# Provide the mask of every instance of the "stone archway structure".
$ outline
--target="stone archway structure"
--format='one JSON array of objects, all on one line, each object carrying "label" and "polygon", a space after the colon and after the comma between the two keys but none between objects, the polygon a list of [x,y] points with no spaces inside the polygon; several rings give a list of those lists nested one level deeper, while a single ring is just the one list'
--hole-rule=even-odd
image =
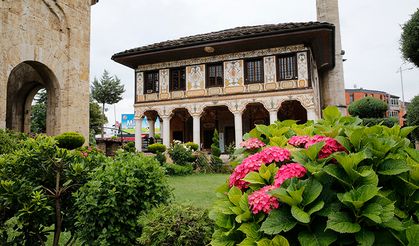
[{"label": "stone archway structure", "polygon": [[43,87],[47,88],[49,101],[47,133],[53,135],[68,131],[81,132],[88,140],[89,128],[89,74],[90,24],[90,8],[97,0],[74,1],[70,0],[47,0],[25,1],[5,0],[0,2],[0,22],[1,27],[0,52],[1,61],[0,66],[0,128],[9,128],[21,131],[28,131],[28,109],[36,91]]}]

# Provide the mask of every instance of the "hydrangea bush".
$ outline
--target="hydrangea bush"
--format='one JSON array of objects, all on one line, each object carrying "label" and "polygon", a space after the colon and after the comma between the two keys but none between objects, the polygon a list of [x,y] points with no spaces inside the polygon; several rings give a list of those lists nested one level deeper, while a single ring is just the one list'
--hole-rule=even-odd
[{"label": "hydrangea bush", "polygon": [[419,227],[418,223],[419,211],[419,152],[411,147],[409,140],[405,137],[415,128],[409,127],[401,128],[397,125],[391,128],[379,125],[370,127],[362,126],[359,118],[341,116],[337,108],[329,107],[323,111],[324,118],[315,123],[310,121],[303,125],[297,125],[295,121],[277,122],[269,126],[259,125],[244,137],[243,148],[238,159],[232,162],[235,168],[228,181],[216,191],[218,199],[209,215],[216,225],[211,244],[215,246],[222,245],[320,245],[419,245]]}]

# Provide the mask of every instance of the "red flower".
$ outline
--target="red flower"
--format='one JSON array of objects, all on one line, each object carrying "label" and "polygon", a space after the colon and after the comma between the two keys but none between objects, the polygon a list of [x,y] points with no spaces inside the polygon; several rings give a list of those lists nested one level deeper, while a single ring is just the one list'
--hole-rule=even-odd
[{"label": "red flower", "polygon": [[272,186],[266,186],[252,193],[248,198],[248,202],[252,211],[253,214],[256,214],[262,211],[267,214],[273,209],[277,209],[279,207],[279,203],[277,199],[267,193],[269,191],[276,188],[276,187]]},{"label": "red flower", "polygon": [[281,166],[277,173],[275,177],[274,186],[276,187],[280,187],[285,180],[296,177],[297,178],[299,178],[304,177],[307,171],[304,166],[298,163],[291,163]]}]

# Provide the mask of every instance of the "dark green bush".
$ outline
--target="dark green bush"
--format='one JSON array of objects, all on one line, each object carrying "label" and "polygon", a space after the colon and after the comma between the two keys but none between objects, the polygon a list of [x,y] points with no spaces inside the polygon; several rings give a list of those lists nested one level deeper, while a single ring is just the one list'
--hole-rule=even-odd
[{"label": "dark green bush", "polygon": [[199,147],[200,146],[196,143],[192,142],[189,142],[185,143],[185,146],[188,147],[193,151],[197,151]]},{"label": "dark green bush", "polygon": [[176,141],[174,141],[174,142],[170,148],[169,148],[168,152],[171,158],[175,164],[183,166],[191,164],[191,163],[194,159],[192,155],[192,150],[180,142]]},{"label": "dark green bush", "polygon": [[384,126],[391,127],[398,123],[398,119],[396,118],[391,117],[389,118],[363,118],[363,125],[366,126],[380,125],[380,124]]},{"label": "dark green bush", "polygon": [[123,145],[123,150],[129,152],[135,153],[136,152],[135,143],[133,142],[128,142]]},{"label": "dark green bush", "polygon": [[381,118],[385,117],[385,113],[388,109],[388,105],[384,102],[381,100],[371,97],[366,97],[359,100],[353,102],[348,106],[348,110],[349,114],[353,116],[357,116],[361,118]]},{"label": "dark green bush", "polygon": [[55,137],[55,139],[58,143],[58,147],[63,148],[70,150],[72,150],[80,147],[84,144],[85,140],[83,136],[79,133],[73,132],[65,132]]},{"label": "dark green bush", "polygon": [[217,130],[215,128],[212,140],[214,142],[211,145],[211,155],[213,156],[220,157],[221,153],[220,147],[219,144],[219,135]]},{"label": "dark green bush", "polygon": [[206,153],[202,152],[195,152],[197,157],[193,164],[194,170],[195,172],[200,173],[212,173],[213,171],[210,161]]},{"label": "dark green bush", "polygon": [[170,204],[172,205],[160,206],[153,209],[149,212],[139,217],[138,222],[143,229],[141,236],[138,241],[141,245],[154,246],[203,246],[209,244],[213,230],[213,223],[207,217],[208,214],[206,210],[196,208],[191,205],[179,204]]},{"label": "dark green bush", "polygon": [[191,174],[193,171],[193,167],[191,163],[188,163],[184,165],[180,165],[174,164],[176,163],[170,164],[166,163],[164,166],[165,169],[167,174],[173,176],[181,176]]},{"label": "dark green bush", "polygon": [[162,153],[166,151],[166,146],[162,144],[158,143],[153,143],[155,144],[150,144],[148,147],[148,151],[149,151],[156,154],[158,152]]},{"label": "dark green bush", "polygon": [[155,156],[156,159],[162,166],[165,162],[166,164],[166,157],[164,153],[158,152],[157,152]]},{"label": "dark green bush", "polygon": [[125,152],[119,152],[113,161],[109,161],[108,163],[91,174],[92,179],[79,189],[76,195],[77,217],[77,226],[82,243],[88,245],[134,245],[141,229],[136,220],[137,216],[141,213],[146,211],[159,204],[167,202],[171,195],[169,187],[163,170],[154,158]]},{"label": "dark green bush", "polygon": [[27,135],[23,134],[24,133],[12,132],[14,131],[0,129],[0,155],[10,153],[19,147],[19,143],[23,140],[27,139]]}]

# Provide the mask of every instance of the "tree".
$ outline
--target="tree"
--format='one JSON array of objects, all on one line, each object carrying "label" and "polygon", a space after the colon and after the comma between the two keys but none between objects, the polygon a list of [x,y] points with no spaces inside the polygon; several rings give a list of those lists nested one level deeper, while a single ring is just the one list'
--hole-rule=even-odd
[{"label": "tree", "polygon": [[357,116],[361,118],[380,118],[385,117],[385,112],[387,111],[388,107],[386,103],[381,100],[371,97],[366,97],[359,100],[353,102],[349,105],[348,110],[349,114],[353,116]]},{"label": "tree", "polygon": [[107,118],[102,112],[100,107],[98,103],[94,101],[92,97],[91,98],[89,104],[89,127],[91,132],[92,130],[95,134],[100,132],[101,130],[103,125],[108,122]]},{"label": "tree", "polygon": [[[407,114],[407,124],[410,126],[419,126],[419,95],[418,95],[414,97],[408,107]],[[413,137],[418,141],[419,141],[419,128],[416,128],[412,133]]]},{"label": "tree", "polygon": [[403,58],[419,67],[419,9],[417,9],[415,13],[414,13],[409,21],[403,25],[402,30],[402,34],[400,42],[401,42],[401,50]]},{"label": "tree", "polygon": [[31,114],[31,132],[38,133],[45,133],[46,131],[46,125],[47,103],[47,93],[45,89],[41,89],[36,95],[34,101],[35,99],[35,103],[36,104],[32,105]]},{"label": "tree", "polygon": [[[92,96],[97,102],[102,104],[102,113],[104,116],[105,108],[105,104],[114,104],[119,102],[122,98],[122,94],[125,92],[124,85],[122,85],[120,79],[116,76],[111,77],[108,71],[104,70],[102,77],[98,81],[95,77],[92,84],[91,89]],[[103,139],[103,125],[102,123],[101,136]]]}]

